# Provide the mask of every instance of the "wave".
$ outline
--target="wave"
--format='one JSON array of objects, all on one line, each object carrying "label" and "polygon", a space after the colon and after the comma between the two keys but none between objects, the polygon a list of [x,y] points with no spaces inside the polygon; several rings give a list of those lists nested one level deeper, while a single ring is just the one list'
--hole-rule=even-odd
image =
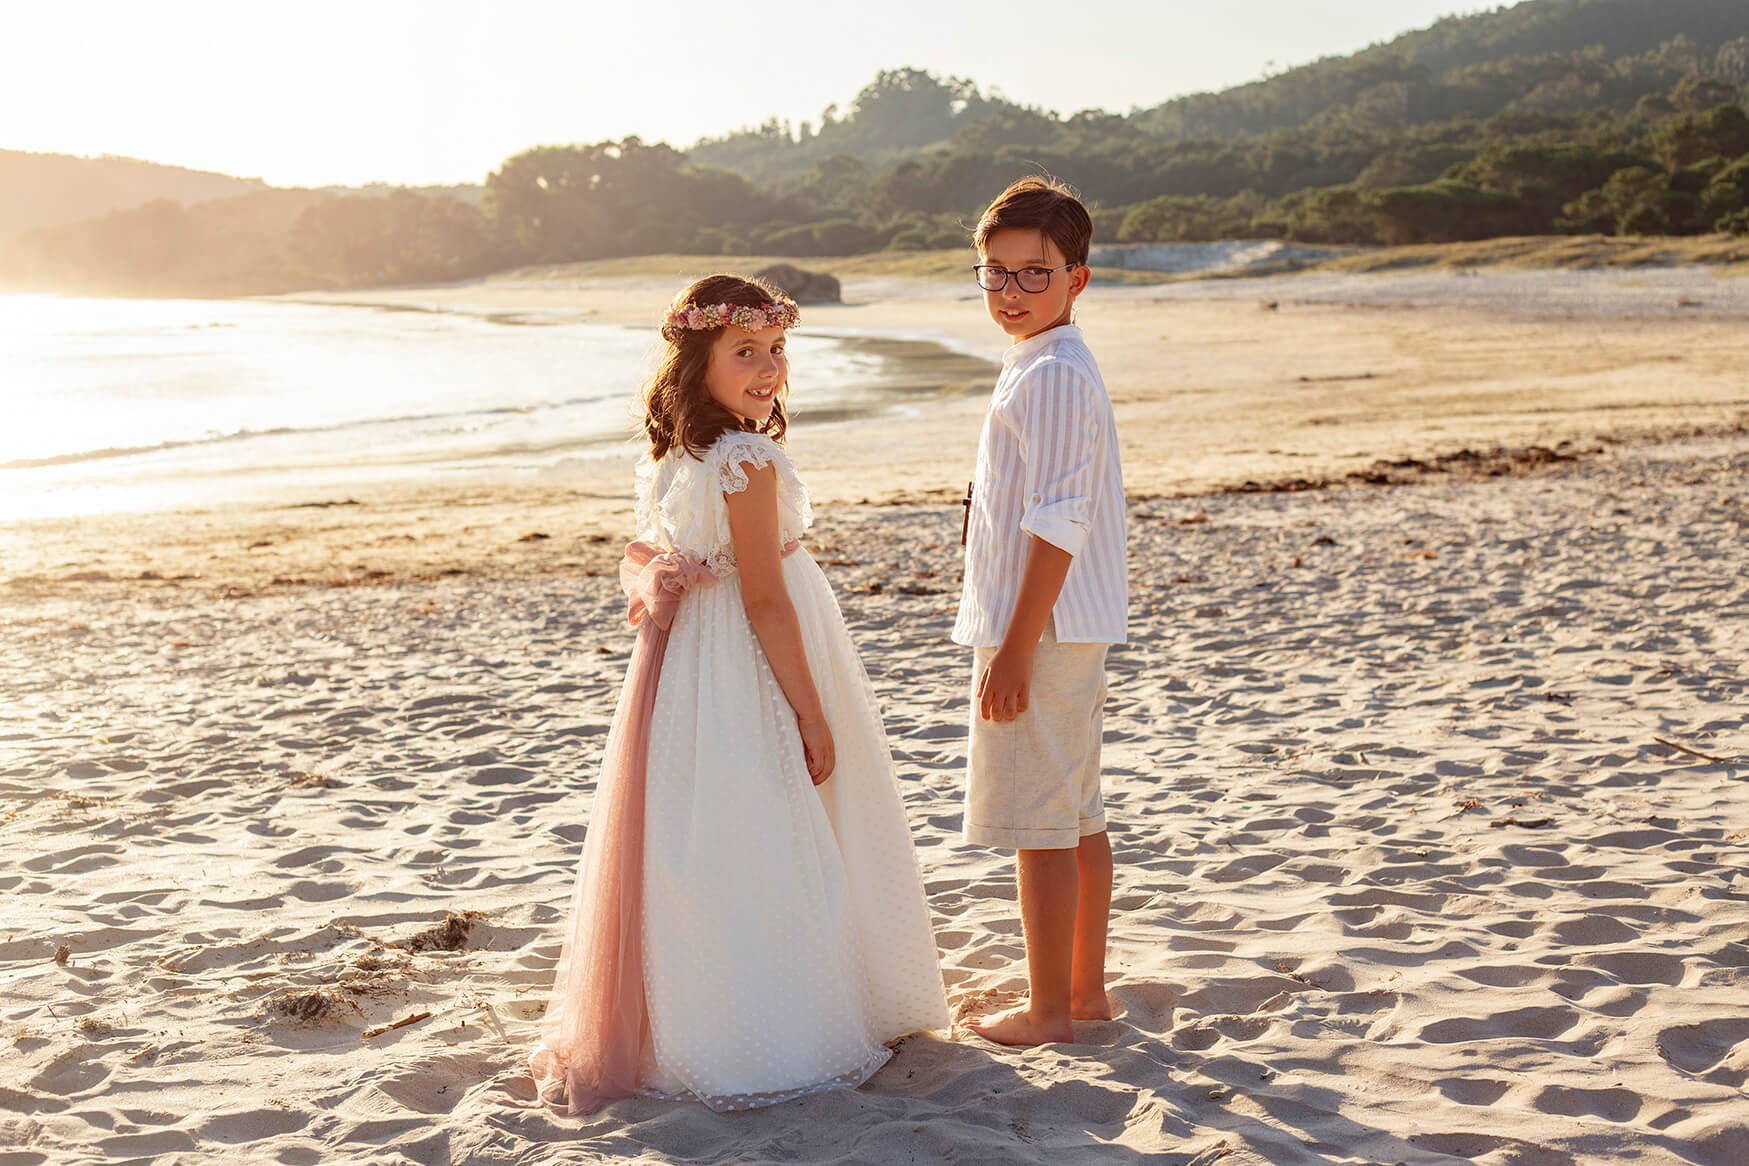
[{"label": "wave", "polygon": [[179,449],[207,447],[271,437],[314,435],[410,424],[421,424],[478,417],[526,415],[613,400],[615,395],[603,394],[524,406],[510,406],[374,418],[307,427],[294,426],[239,430],[133,446],[115,446],[69,452],[46,457],[17,459],[0,463],[0,471],[36,469],[139,456]]}]

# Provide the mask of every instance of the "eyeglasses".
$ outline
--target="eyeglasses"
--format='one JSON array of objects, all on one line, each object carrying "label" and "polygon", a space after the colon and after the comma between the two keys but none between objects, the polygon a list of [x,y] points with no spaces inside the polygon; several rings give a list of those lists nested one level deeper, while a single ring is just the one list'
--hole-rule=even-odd
[{"label": "eyeglasses", "polygon": [[1000,265],[986,264],[977,265],[972,268],[980,287],[987,291],[996,292],[1004,291],[1011,277],[1017,282],[1021,291],[1034,294],[1042,292],[1048,288],[1052,273],[1059,270],[1068,270],[1078,266],[1077,262],[1072,261],[1055,268],[1031,266],[1011,271]]}]

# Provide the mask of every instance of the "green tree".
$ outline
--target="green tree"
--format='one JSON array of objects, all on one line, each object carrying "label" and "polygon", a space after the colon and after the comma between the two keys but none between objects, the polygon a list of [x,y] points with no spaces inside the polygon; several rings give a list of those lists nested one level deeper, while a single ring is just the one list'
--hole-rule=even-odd
[{"label": "green tree", "polygon": [[1163,196],[1134,206],[1128,210],[1117,232],[1117,239],[1122,242],[1162,242],[1209,241],[1250,235],[1252,220],[1262,208],[1263,199],[1252,191],[1224,200],[1204,196]]},{"label": "green tree", "polygon": [[1666,233],[1671,227],[1671,218],[1668,203],[1670,192],[1668,175],[1653,167],[1635,166],[1616,171],[1598,191],[1590,192],[1563,208],[1562,226],[1573,232],[1636,235]]},{"label": "green tree", "polygon": [[423,196],[408,190],[395,190],[383,196],[336,196],[306,207],[293,226],[287,252],[294,263],[320,282],[352,286],[449,281],[481,274],[497,265],[499,258],[491,244],[485,220],[476,208],[449,198]]},{"label": "green tree", "polygon": [[1421,185],[1434,181],[1455,167],[1462,166],[1474,157],[1476,151],[1471,147],[1455,144],[1424,144],[1415,143],[1387,148],[1376,155],[1355,179],[1355,184],[1366,189]]},{"label": "green tree", "polygon": [[1464,241],[1523,233],[1526,208],[1523,202],[1513,196],[1482,190],[1456,182],[1444,181],[1417,186],[1388,189],[1372,193],[1365,202],[1372,212],[1380,239],[1391,245]]},{"label": "green tree", "polygon": [[1339,186],[1296,192],[1264,207],[1253,220],[1252,229],[1261,236],[1280,236],[1304,242],[1340,244],[1368,244],[1380,242],[1376,221],[1365,192],[1351,186]]},{"label": "green tree", "polygon": [[1075,133],[1077,129],[1066,127],[1053,116],[1040,111],[1009,106],[998,108],[986,116],[965,122],[952,136],[951,145],[955,150],[989,152],[1004,146],[1049,146],[1065,133]]},{"label": "green tree", "polygon": [[1452,169],[1446,176],[1447,180],[1492,194],[1508,195],[1521,203],[1513,234],[1535,234],[1558,230],[1584,229],[1562,223],[1575,217],[1568,207],[1590,190],[1601,187],[1614,172],[1648,161],[1624,151],[1577,144],[1543,145],[1512,144],[1486,147],[1470,162]]},{"label": "green tree", "polygon": [[1678,106],[1664,93],[1654,93],[1641,96],[1634,106],[1633,116],[1636,121],[1653,122],[1673,115],[1679,112]]},{"label": "green tree", "polygon": [[866,203],[874,177],[866,163],[851,155],[839,153],[828,155],[817,160],[798,193],[805,202],[819,209],[842,212],[859,209]]},{"label": "green tree", "polygon": [[1646,200],[1633,205],[1617,221],[1617,234],[1625,236],[1643,236],[1668,234],[1671,227],[1670,218],[1662,203]]},{"label": "green tree", "polygon": [[947,139],[964,122],[974,120],[992,107],[973,82],[962,78],[940,79],[923,69],[904,68],[881,71],[853,100],[848,118],[821,128],[820,139],[831,139],[835,148],[843,149],[846,144],[862,147],[913,147]]},{"label": "green tree", "polygon": [[1649,152],[1668,169],[1674,170],[1713,156],[1736,157],[1749,152],[1749,112],[1736,105],[1722,105],[1703,113],[1681,114],[1663,121],[1652,130],[1647,140]]},{"label": "green tree", "polygon": [[1742,87],[1749,86],[1749,35],[1740,36],[1721,45],[1715,57],[1714,74],[1721,79]]},{"label": "green tree", "polygon": [[1707,229],[1728,233],[1733,233],[1735,217],[1749,206],[1749,155],[1717,171],[1699,196],[1699,218]]},{"label": "green tree", "polygon": [[693,239],[702,228],[752,223],[770,214],[770,199],[740,175],[712,167],[688,167],[686,156],[664,144],[650,146],[634,137],[587,146],[541,147],[512,157],[488,177],[482,206],[506,252],[522,262],[559,262],[670,250]]},{"label": "green tree", "polygon": [[1692,73],[1683,78],[1670,93],[1670,101],[1680,112],[1703,113],[1720,106],[1736,102],[1739,94],[1738,85]]},{"label": "green tree", "polygon": [[792,256],[838,256],[861,253],[880,248],[882,241],[881,232],[851,219],[833,219],[820,222],[785,227],[766,234],[762,240],[762,248],[777,254]]},{"label": "green tree", "polygon": [[1698,220],[1712,230],[1725,231],[1724,222],[1749,203],[1749,199],[1741,188],[1727,183],[1716,183],[1708,186],[1701,193],[1698,200]]}]

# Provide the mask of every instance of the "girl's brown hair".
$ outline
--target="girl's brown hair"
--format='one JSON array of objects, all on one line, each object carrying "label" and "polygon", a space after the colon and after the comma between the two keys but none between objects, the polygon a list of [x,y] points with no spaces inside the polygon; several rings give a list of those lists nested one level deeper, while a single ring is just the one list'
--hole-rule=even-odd
[{"label": "girl's brown hair", "polygon": [[[652,457],[658,460],[677,447],[696,458],[701,456],[722,433],[733,430],[761,432],[781,442],[787,425],[784,403],[788,385],[780,386],[769,418],[757,427],[726,409],[712,398],[705,382],[712,346],[724,329],[688,329],[666,322],[661,333],[668,346],[657,370],[646,388],[643,427],[649,439]],[[693,282],[676,297],[675,304],[702,307],[721,304],[756,308],[778,300],[779,294],[761,281],[719,272]]]}]

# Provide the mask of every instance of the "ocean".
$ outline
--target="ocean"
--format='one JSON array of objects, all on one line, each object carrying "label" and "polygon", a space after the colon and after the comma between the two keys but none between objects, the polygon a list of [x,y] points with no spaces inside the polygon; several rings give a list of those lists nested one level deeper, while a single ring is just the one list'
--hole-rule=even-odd
[{"label": "ocean", "polygon": [[[114,300],[0,295],[0,519],[169,508],[238,497],[304,500],[303,494],[356,482],[559,475],[579,459],[630,458],[639,389],[655,364],[661,343],[654,330],[595,324],[573,312],[434,311],[257,300]],[[792,383],[807,387],[806,414],[843,421],[880,404],[895,358],[857,340],[802,332],[791,337]]]}]

